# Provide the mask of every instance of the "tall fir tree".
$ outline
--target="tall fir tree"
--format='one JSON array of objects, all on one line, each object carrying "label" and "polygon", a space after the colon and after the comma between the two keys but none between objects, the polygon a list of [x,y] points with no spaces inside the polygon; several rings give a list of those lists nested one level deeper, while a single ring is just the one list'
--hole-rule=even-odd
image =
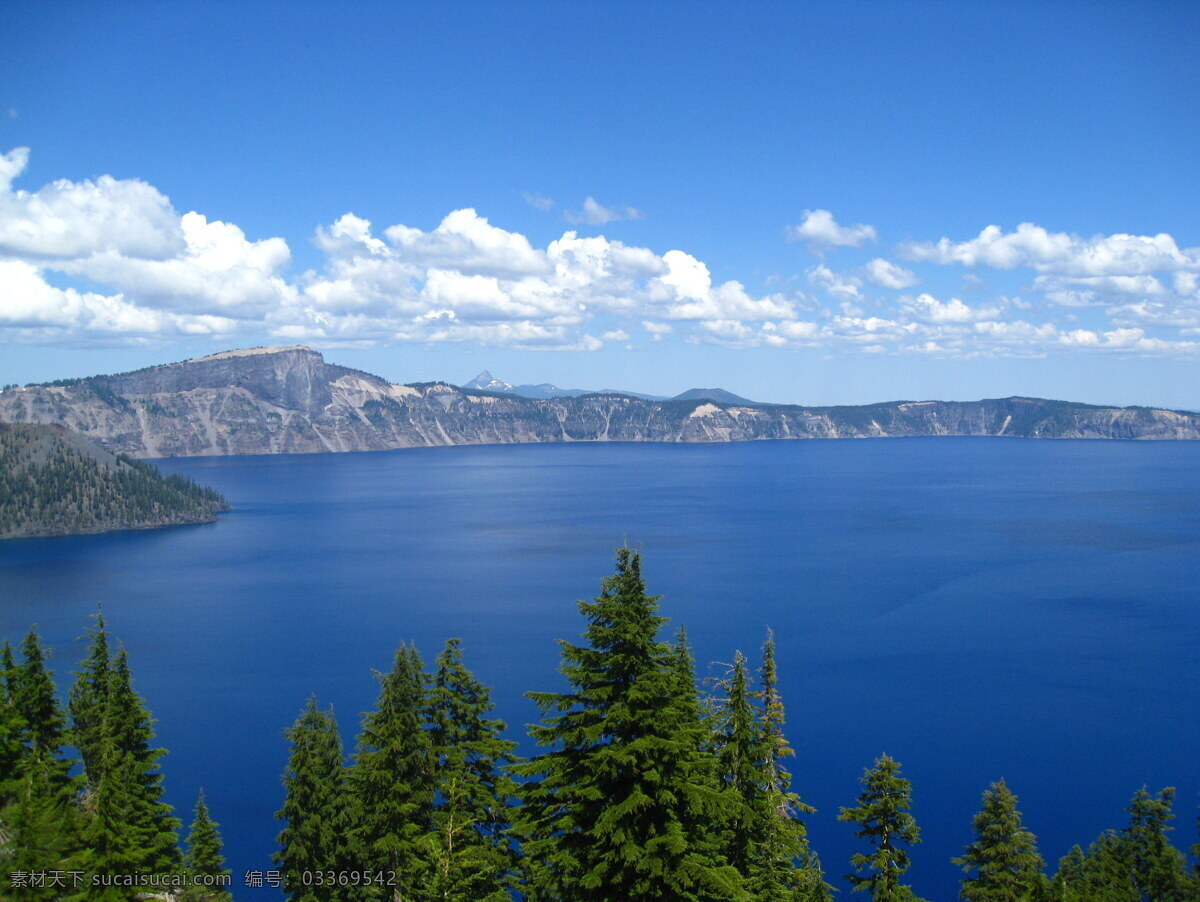
[{"label": "tall fir tree", "polygon": [[983,793],[981,811],[972,819],[976,838],[954,862],[970,875],[962,881],[960,897],[968,902],[1037,902],[1044,890],[1044,862],[1036,847],[1036,836],[1024,828],[1015,797],[1002,778]]},{"label": "tall fir tree", "polygon": [[111,768],[115,783],[118,777],[121,791],[128,795],[128,828],[135,833],[139,868],[152,873],[167,873],[180,863],[177,832],[182,824],[163,800],[163,776],[158,763],[167,751],[153,746],[154,739],[153,720],[141,696],[134,690],[126,652],[122,648],[113,661],[106,719],[110,743],[105,771]]},{"label": "tall fir tree", "polygon": [[1065,898],[1070,902],[1139,902],[1140,896],[1133,874],[1128,846],[1118,834],[1109,831],[1099,837],[1089,848],[1083,863],[1082,878],[1078,884],[1070,887]]},{"label": "tall fir tree", "polygon": [[1142,898],[1156,902],[1183,902],[1188,892],[1185,855],[1172,846],[1166,834],[1172,830],[1168,823],[1174,818],[1172,808],[1175,792],[1173,787],[1163,788],[1156,797],[1144,787],[1136,792],[1126,810],[1130,815],[1130,823],[1121,833],[1134,882]]},{"label": "tall fir tree", "polygon": [[363,870],[368,862],[356,862],[350,837],[353,809],[349,802],[342,744],[332,710],[325,712],[318,709],[316,698],[312,696],[294,725],[284,732],[291,745],[288,767],[284,774],[285,802],[276,817],[287,824],[277,838],[281,849],[274,857],[281,871],[286,892],[294,902],[347,902],[361,894],[352,888],[316,879],[311,876],[344,870]]},{"label": "tall fir tree", "polygon": [[380,675],[380,693],[376,709],[365,715],[353,766],[348,774],[356,805],[354,838],[363,866],[371,870],[396,872],[395,897],[405,900],[414,898],[429,878],[428,842],[433,801],[433,757],[424,719],[425,675],[417,649],[402,647],[396,651],[392,671]]},{"label": "tall fir tree", "polygon": [[748,900],[740,876],[724,857],[720,834],[737,799],[721,785],[694,695],[682,689],[680,652],[657,638],[665,619],[658,614],[658,599],[646,595],[638,555],[627,548],[618,549],[615,574],[603,580],[600,596],[578,606],[588,622],[584,647],[561,641],[562,671],[570,691],[529,693],[542,712],[542,723],[530,727],[531,736],[547,751],[513,770],[531,780],[522,787],[524,804],[518,814],[518,827],[527,864],[527,898],[533,902],[584,902]]},{"label": "tall fir tree", "polygon": [[210,817],[204,795],[201,789],[187,839],[187,850],[183,862],[189,884],[179,896],[178,902],[231,902],[232,895],[220,887],[223,881],[231,877],[231,871],[226,868],[218,826]]},{"label": "tall fir tree", "polygon": [[46,667],[45,654],[35,630],[30,630],[22,644],[23,661],[16,669],[13,691],[15,704],[24,723],[23,737],[30,754],[47,762],[57,756],[64,742],[66,719],[58,700],[52,676]]},{"label": "tall fir tree", "polygon": [[110,688],[109,680],[111,667],[108,635],[102,610],[98,610],[93,627],[87,632],[90,639],[87,657],[80,663],[69,696],[72,742],[80,753],[88,782],[94,791],[103,776],[103,760],[105,756],[105,726]]},{"label": "tall fir tree", "polygon": [[17,767],[24,753],[23,737],[25,733],[25,725],[15,700],[16,668],[11,647],[6,640],[0,653],[0,819],[5,806],[10,783],[17,778]]},{"label": "tall fir tree", "polygon": [[35,630],[31,630],[22,643],[22,663],[15,664],[10,650],[2,657],[6,673],[5,690],[10,708],[7,727],[16,731],[17,743],[4,743],[17,757],[9,764],[10,776],[0,791],[5,804],[0,813],[8,853],[3,880],[4,898],[17,902],[52,899],[57,895],[53,887],[11,886],[9,876],[15,872],[42,872],[75,867],[80,825],[74,801],[78,782],[68,775],[73,762],[59,756],[65,739],[65,716],[58,700],[53,678],[46,665],[46,656]]},{"label": "tall fir tree", "polygon": [[426,707],[437,797],[431,817],[430,869],[426,895],[441,902],[510,902],[509,888],[514,885],[517,857],[510,833],[511,803],[517,788],[505,768],[515,761],[516,743],[502,738],[505,723],[487,717],[493,706],[488,688],[474,678],[463,662],[460,639],[450,639],[439,656]]},{"label": "tall fir tree", "polygon": [[905,902],[915,898],[910,888],[899,882],[910,866],[907,847],[920,842],[919,830],[911,812],[911,783],[902,776],[899,763],[884,754],[875,763],[874,767],[865,771],[861,781],[864,788],[854,808],[841,808],[838,820],[860,824],[855,836],[866,840],[873,850],[869,853],[855,853],[850,860],[857,873],[846,876],[855,891],[869,891],[874,902]]},{"label": "tall fir tree", "polygon": [[807,843],[807,829],[800,816],[816,812],[792,788],[792,776],[784,765],[785,759],[795,754],[785,735],[786,716],[779,684],[776,646],[773,633],[769,630],[762,649],[759,697],[767,744],[766,782],[772,814],[763,852],[765,862],[763,886],[766,898],[807,902],[829,902],[834,890],[825,882],[819,859]]},{"label": "tall fir tree", "polygon": [[754,707],[745,657],[738,651],[726,677],[720,684],[727,697],[720,703],[719,758],[725,783],[732,789],[737,801],[727,831],[726,857],[744,878],[747,889],[753,897],[760,899],[766,862],[762,858],[773,817],[767,773],[770,756],[767,732]]}]

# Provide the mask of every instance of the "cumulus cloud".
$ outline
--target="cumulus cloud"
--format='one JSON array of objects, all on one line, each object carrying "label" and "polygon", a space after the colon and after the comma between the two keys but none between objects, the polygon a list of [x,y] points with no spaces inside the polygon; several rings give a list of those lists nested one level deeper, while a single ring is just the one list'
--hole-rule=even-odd
[{"label": "cumulus cloud", "polygon": [[637,220],[643,218],[642,213],[634,207],[612,208],[603,206],[592,197],[588,195],[579,211],[565,211],[564,218],[569,222],[578,224],[601,225],[620,220]]},{"label": "cumulus cloud", "polygon": [[179,222],[166,197],[149,185],[137,180],[118,180],[106,175],[94,181],[73,182],[59,179],[35,192],[13,191],[10,183],[25,170],[29,158],[28,148],[17,148],[0,158],[0,256],[42,258],[50,260],[71,259],[95,253],[107,252],[148,259],[166,259],[181,250],[184,243]]},{"label": "cumulus cloud", "polygon": [[[900,291],[917,283],[914,273],[878,257],[853,274],[835,272],[822,262],[804,273],[814,292],[753,291],[739,280],[718,280],[707,262],[679,248],[660,252],[570,230],[544,246],[494,224],[471,207],[452,211],[431,229],[396,223],[380,230],[351,211],[316,229],[312,237],[322,261],[310,271],[290,274],[292,251],[282,237],[250,237],[239,226],[192,211],[180,214],[156,188],[136,179],[59,180],[32,191],[13,187],[28,167],[29,151],[20,148],[0,156],[0,335],[4,340],[38,342],[144,342],[179,336],[218,336],[231,342],[261,342],[264,337],[329,346],[450,342],[535,349],[595,350],[640,330],[654,340],[705,342],[740,348],[840,348],[866,353],[977,355],[1066,353],[1197,354],[1199,345],[1179,336],[1200,333],[1200,267],[1167,236],[1145,239],[1117,236],[1086,241],[1029,227],[1010,235],[985,233],[968,248],[941,242],[916,252],[938,261],[992,260],[988,265],[1031,266],[1052,322],[1036,323],[1007,318],[1029,304],[1004,298],[970,304],[925,293],[891,300],[864,298],[863,281]],[[819,247],[858,246],[875,237],[871,226],[839,226],[827,211],[808,212],[792,236]],[[590,198],[583,211],[596,223],[637,212],[607,210]]]},{"label": "cumulus cloud", "polygon": [[1006,233],[998,226],[989,225],[974,239],[957,243],[945,237],[936,242],[908,242],[900,247],[906,258],[944,264],[958,264],[971,267],[984,266],[1001,269],[1024,267],[1043,272],[1074,277],[1126,276],[1156,272],[1200,269],[1200,249],[1181,250],[1169,234],[1161,233],[1155,236],[1140,236],[1125,234],[1101,235],[1086,239],[1069,233],[1053,233],[1032,223],[1021,223],[1014,232]]},{"label": "cumulus cloud", "polygon": [[956,297],[944,303],[927,293],[923,293],[914,298],[907,297],[902,298],[900,303],[901,309],[918,321],[935,324],[956,323],[968,323],[995,319],[1001,312],[1000,307],[972,308]]},{"label": "cumulus cloud", "polygon": [[809,284],[822,289],[834,298],[844,301],[856,301],[862,297],[860,290],[861,282],[857,277],[839,275],[833,272],[822,263],[805,271]]},{"label": "cumulus cloud", "polygon": [[877,239],[876,231],[873,226],[861,224],[843,227],[838,224],[830,211],[822,209],[803,211],[803,219],[800,224],[787,228],[787,234],[793,240],[806,242],[815,247],[858,247],[868,241],[873,241]]},{"label": "cumulus cloud", "polygon": [[917,285],[920,281],[912,271],[881,258],[875,258],[865,266],[866,277],[873,283],[880,286],[896,290],[902,290]]}]

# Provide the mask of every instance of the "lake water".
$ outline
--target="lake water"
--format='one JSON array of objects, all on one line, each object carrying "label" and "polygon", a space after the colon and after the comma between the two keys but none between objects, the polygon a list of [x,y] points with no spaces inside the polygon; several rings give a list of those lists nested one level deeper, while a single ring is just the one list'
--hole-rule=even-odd
[{"label": "lake water", "polygon": [[[462,637],[469,666],[489,685],[515,739],[535,714],[523,691],[558,688],[556,637],[576,638],[584,626],[573,602],[595,595],[622,541],[642,549],[647,583],[674,625],[686,624],[701,664],[757,652],[768,626],[777,634],[797,790],[818,809],[809,832],[833,883],[841,886],[855,842],[836,809],[854,802],[862,769],[883,751],[903,762],[923,835],[910,876],[917,892],[936,900],[956,899],[958,871],[949,861],[971,838],[970,819],[988,782],[1006,778],[1049,861],[1125,822],[1124,806],[1137,787],[1179,787],[1177,846],[1193,844],[1200,763],[1200,444],[934,438],[699,445],[610,444],[464,447],[363,454],[192,459],[160,464],[224,491],[236,509],[215,524],[148,532],[0,543],[0,635],[16,642],[34,622],[55,652],[51,661],[64,688],[85,649],[81,637],[98,602],[130,656],[136,683],[157,719],[169,798],[187,823],[200,786],[222,831],[237,887],[243,870],[270,868],[287,746],[282,736],[311,693],[334,705],[348,748],[377,691],[372,669],[387,670],[397,643],[414,640],[430,663],[447,637]],[[269,899],[269,891],[239,889],[236,898]]]}]

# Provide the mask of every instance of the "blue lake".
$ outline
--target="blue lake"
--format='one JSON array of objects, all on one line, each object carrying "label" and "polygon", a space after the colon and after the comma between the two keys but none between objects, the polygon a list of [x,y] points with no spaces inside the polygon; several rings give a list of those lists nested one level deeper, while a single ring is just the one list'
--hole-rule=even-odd
[{"label": "blue lake", "polygon": [[[833,884],[841,886],[855,842],[836,809],[853,803],[862,771],[883,751],[900,760],[914,787],[914,812],[924,834],[910,876],[917,892],[936,901],[956,899],[958,872],[949,859],[971,840],[970,819],[988,782],[1005,777],[1049,861],[1125,822],[1124,806],[1137,787],[1179,787],[1177,846],[1193,844],[1200,763],[1200,444],[937,438],[702,445],[604,444],[462,447],[365,454],[192,459],[162,462],[162,470],[185,473],[226,493],[236,509],[215,524],[148,532],[0,543],[0,636],[16,642],[34,622],[55,652],[51,662],[64,689],[85,649],[81,637],[98,602],[130,656],[136,683],[157,719],[169,799],[187,824],[200,786],[221,826],[237,887],[243,870],[270,868],[287,746],[282,735],[311,694],[334,706],[348,749],[377,689],[371,670],[387,670],[397,644],[414,640],[430,663],[448,636],[462,637],[469,666],[495,690],[498,712],[528,752],[523,726],[536,716],[523,691],[559,687],[557,638],[576,638],[584,627],[574,600],[594,596],[622,541],[642,549],[647,583],[674,625],[686,624],[705,676],[739,649],[755,658],[768,626],[777,633],[797,790],[820,811],[809,819],[811,837]],[[241,889],[236,898],[270,899],[269,891]]]}]

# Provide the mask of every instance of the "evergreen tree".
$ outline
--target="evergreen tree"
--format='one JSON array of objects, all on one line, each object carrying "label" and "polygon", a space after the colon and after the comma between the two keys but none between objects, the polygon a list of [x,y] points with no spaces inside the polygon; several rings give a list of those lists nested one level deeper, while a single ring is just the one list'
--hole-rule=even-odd
[{"label": "evergreen tree", "polygon": [[868,890],[874,902],[901,902],[914,898],[910,888],[900,885],[900,879],[911,865],[906,847],[920,841],[919,830],[909,810],[911,806],[911,783],[901,776],[899,763],[884,754],[875,763],[874,768],[865,771],[861,781],[864,787],[856,808],[841,808],[838,820],[860,824],[855,836],[868,841],[873,851],[869,854],[857,853],[852,856],[851,862],[857,873],[846,877],[855,891]]},{"label": "evergreen tree", "polygon": [[427,852],[423,848],[429,836],[433,796],[433,764],[430,743],[424,727],[425,676],[417,649],[402,647],[396,651],[392,672],[380,675],[381,689],[376,709],[365,716],[349,781],[358,806],[354,838],[364,866],[375,871],[395,871],[397,884],[396,895],[402,899],[411,899],[429,878]]},{"label": "evergreen tree", "polygon": [[1001,779],[984,792],[981,811],[972,819],[976,838],[954,862],[968,872],[977,872],[962,881],[960,897],[968,902],[1028,902],[1038,899],[1042,890],[1044,861],[1036,849],[1036,837],[1022,826],[1021,814],[1016,807],[1017,799]]},{"label": "evergreen tree", "polygon": [[1049,886],[1049,898],[1055,902],[1079,902],[1080,898],[1078,893],[1084,882],[1084,877],[1086,862],[1085,854],[1079,845],[1075,845],[1059,862],[1058,868]]},{"label": "evergreen tree", "polygon": [[782,762],[795,754],[784,733],[785,711],[779,687],[774,634],[769,630],[762,651],[760,703],[767,744],[766,785],[772,814],[762,855],[765,861],[763,891],[765,898],[803,900],[807,902],[826,902],[832,898],[833,889],[824,881],[819,859],[808,846],[806,828],[800,815],[816,812],[791,789],[792,777]]},{"label": "evergreen tree", "polygon": [[437,796],[432,815],[431,872],[426,893],[433,899],[457,902],[507,902],[518,859],[509,834],[510,802],[517,788],[504,769],[514,761],[516,743],[501,738],[505,723],[486,717],[493,707],[488,688],[475,679],[463,663],[459,639],[450,639],[439,657],[427,705]]},{"label": "evergreen tree", "polygon": [[72,742],[80,752],[88,782],[94,791],[102,777],[105,740],[104,728],[110,691],[109,680],[111,665],[108,637],[102,611],[98,611],[95,616],[95,624],[88,634],[90,638],[88,655],[81,663],[69,695],[69,707],[72,724]]},{"label": "evergreen tree", "polygon": [[17,768],[24,752],[23,738],[26,728],[15,700],[16,669],[10,644],[6,641],[0,653],[0,813],[4,808],[11,788],[9,784],[17,778]]},{"label": "evergreen tree", "polygon": [[1064,897],[1072,902],[1139,902],[1140,895],[1133,876],[1128,846],[1119,835],[1107,831],[1090,846],[1084,862],[1082,880],[1078,887],[1070,887],[1070,894]]},{"label": "evergreen tree", "polygon": [[312,696],[295,724],[284,732],[291,744],[289,763],[283,779],[286,794],[283,807],[275,816],[287,823],[277,839],[282,849],[275,856],[290,898],[299,902],[344,902],[356,895],[349,888],[323,883],[308,885],[303,875],[350,869],[364,869],[367,861],[353,868],[349,835],[352,810],[348,804],[342,744],[332,712],[318,711],[316,699]]},{"label": "evergreen tree", "polygon": [[720,684],[729,697],[722,703],[719,758],[726,783],[734,792],[737,802],[728,829],[727,859],[745,879],[747,891],[759,898],[765,862],[759,857],[765,846],[773,813],[764,775],[770,758],[767,731],[754,710],[748,679],[746,658],[738,651],[728,677]]},{"label": "evergreen tree", "polygon": [[233,897],[215,882],[231,876],[231,872],[226,868],[222,852],[222,845],[217,824],[210,819],[202,790],[198,798],[193,822],[190,828],[187,840],[188,849],[183,861],[190,883],[180,896],[178,902],[229,902]]},{"label": "evergreen tree", "polygon": [[533,780],[523,786],[524,804],[517,816],[529,876],[527,897],[533,902],[574,902],[748,900],[738,872],[723,858],[720,832],[736,802],[731,791],[721,787],[714,757],[704,753],[708,741],[694,695],[682,687],[680,653],[657,638],[665,619],[658,615],[657,599],[646,595],[638,555],[625,547],[617,550],[616,574],[603,580],[601,593],[594,601],[578,603],[587,621],[586,647],[561,642],[562,670],[570,691],[529,693],[542,712],[542,723],[530,727],[531,735],[546,752],[513,770]]},{"label": "evergreen tree", "polygon": [[1152,796],[1145,787],[1136,792],[1127,810],[1130,815],[1130,822],[1121,835],[1127,854],[1134,883],[1142,898],[1156,902],[1182,902],[1185,898],[1187,878],[1185,856],[1172,846],[1166,835],[1171,829],[1168,824],[1173,818],[1172,807],[1175,791],[1173,787],[1164,788],[1157,796]]},{"label": "evergreen tree", "polygon": [[[77,813],[73,803],[77,783],[68,775],[72,763],[59,756],[64,741],[65,719],[56,694],[53,678],[45,663],[46,655],[33,629],[22,642],[22,663],[16,665],[8,648],[0,659],[5,669],[5,751],[7,778],[0,787],[0,820],[4,828],[7,872],[66,869],[74,863],[73,855],[79,843]],[[55,888],[6,886],[4,897],[13,901],[54,899]]]},{"label": "evergreen tree", "polygon": [[22,644],[23,662],[16,670],[13,685],[14,702],[24,723],[23,737],[31,755],[48,762],[57,755],[63,745],[66,720],[58,701],[53,679],[45,665],[45,655],[35,630],[30,630]]},{"label": "evergreen tree", "polygon": [[151,747],[154,739],[153,720],[142,698],[134,691],[126,652],[122,649],[113,661],[106,717],[109,744],[104,768],[106,778],[111,768],[113,781],[128,798],[127,827],[134,839],[139,869],[154,873],[170,872],[180,861],[177,833],[181,822],[172,815],[172,808],[163,801],[163,776],[157,764],[167,751]]}]

